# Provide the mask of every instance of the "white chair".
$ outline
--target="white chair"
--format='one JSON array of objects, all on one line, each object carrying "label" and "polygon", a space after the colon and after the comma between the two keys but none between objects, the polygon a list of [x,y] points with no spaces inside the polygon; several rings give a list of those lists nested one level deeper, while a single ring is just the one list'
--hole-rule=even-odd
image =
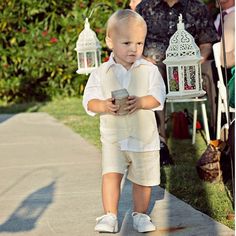
[{"label": "white chair", "polygon": [[226,118],[226,122],[227,122],[226,126],[227,130],[229,128],[228,126],[230,121],[229,118],[229,112],[235,113],[235,109],[231,107],[228,106],[227,91],[226,85],[225,85],[222,72],[221,63],[221,44],[220,42],[213,44],[213,50],[215,62],[218,74],[218,78],[219,78],[217,83],[218,91],[218,103],[217,120],[216,135],[216,139],[220,139],[221,132],[222,114],[223,113],[225,113]]},{"label": "white chair", "polygon": [[200,103],[202,111],[203,121],[204,125],[204,129],[206,137],[207,143],[211,142],[210,141],[209,129],[208,122],[207,114],[206,109],[205,103],[207,100],[207,98],[205,97],[199,97],[201,98],[195,97],[197,98],[185,98],[171,99],[167,98],[165,102],[170,103],[171,107],[171,112],[174,112],[174,109],[173,104],[176,103],[189,103],[193,102],[193,119],[192,138],[192,144],[195,144],[196,136],[196,129],[198,108],[197,104]]}]

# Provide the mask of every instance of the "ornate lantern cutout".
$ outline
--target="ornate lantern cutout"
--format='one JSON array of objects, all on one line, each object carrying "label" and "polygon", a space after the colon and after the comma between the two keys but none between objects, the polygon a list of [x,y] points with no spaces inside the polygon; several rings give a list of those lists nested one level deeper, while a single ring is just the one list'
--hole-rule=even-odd
[{"label": "ornate lantern cutout", "polygon": [[184,27],[184,23],[182,21],[182,15],[180,14],[179,18],[179,22],[177,25],[177,30],[170,39],[169,45],[166,52],[166,59],[163,61],[166,65],[167,76],[168,90],[167,98],[189,98],[201,96],[206,93],[202,88],[201,66],[200,62],[202,58],[200,54],[200,50],[196,44],[192,35],[187,32]]},{"label": "ornate lantern cutout", "polygon": [[91,30],[88,18],[86,18],[85,23],[84,29],[83,30],[80,34],[76,43],[76,47],[75,50],[77,51],[78,69],[76,72],[79,74],[86,74],[86,75],[96,68],[101,64],[101,47],[99,41],[96,36],[96,33],[92,30]]}]

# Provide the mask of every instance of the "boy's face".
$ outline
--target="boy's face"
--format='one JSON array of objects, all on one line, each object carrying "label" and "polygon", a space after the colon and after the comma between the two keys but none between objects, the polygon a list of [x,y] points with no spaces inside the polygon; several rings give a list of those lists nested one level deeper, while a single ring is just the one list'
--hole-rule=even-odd
[{"label": "boy's face", "polygon": [[143,51],[146,34],[146,29],[145,25],[139,22],[134,22],[130,21],[128,22],[120,22],[119,26],[112,30],[110,36],[107,40],[107,42],[108,46],[112,49],[116,63],[123,65],[126,69],[129,69],[135,61],[141,57]]}]

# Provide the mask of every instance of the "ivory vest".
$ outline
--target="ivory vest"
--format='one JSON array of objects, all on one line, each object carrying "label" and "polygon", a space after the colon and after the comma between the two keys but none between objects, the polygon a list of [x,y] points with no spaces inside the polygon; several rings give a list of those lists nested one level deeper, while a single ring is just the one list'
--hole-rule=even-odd
[{"label": "ivory vest", "polygon": [[[154,112],[151,110],[144,110],[140,109],[131,114],[126,115],[122,116],[116,116],[109,114],[100,114],[100,127],[101,139],[111,143],[123,140],[129,137],[132,137],[146,144],[150,143],[154,139],[158,137],[158,134],[155,116]],[[127,89],[129,94],[130,95],[134,95],[139,97],[147,95],[149,86],[148,71],[144,67],[149,65],[141,65],[132,69],[130,83]],[[106,99],[111,97],[111,92],[118,89],[122,88],[115,76],[115,75],[112,69],[107,70],[101,65],[101,75],[103,75],[100,79],[102,91],[104,98]]]}]

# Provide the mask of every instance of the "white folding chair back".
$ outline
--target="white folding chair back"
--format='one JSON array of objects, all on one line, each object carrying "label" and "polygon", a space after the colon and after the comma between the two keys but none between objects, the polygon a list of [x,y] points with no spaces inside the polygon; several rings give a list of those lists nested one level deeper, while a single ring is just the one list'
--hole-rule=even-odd
[{"label": "white folding chair back", "polygon": [[213,49],[214,57],[219,79],[217,83],[218,91],[218,106],[217,117],[217,121],[216,138],[219,139],[220,139],[221,124],[222,118],[222,113],[225,113],[226,117],[227,124],[229,124],[229,111],[231,112],[235,112],[234,108],[228,106],[227,92],[223,77],[221,65],[221,44],[220,42],[213,44]]}]

